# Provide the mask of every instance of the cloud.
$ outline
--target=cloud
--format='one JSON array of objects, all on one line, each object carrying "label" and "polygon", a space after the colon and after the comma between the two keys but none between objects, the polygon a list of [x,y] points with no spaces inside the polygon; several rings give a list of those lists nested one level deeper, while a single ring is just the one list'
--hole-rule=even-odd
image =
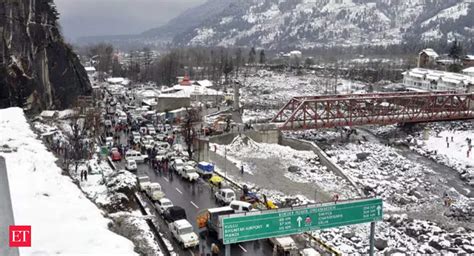
[{"label": "cloud", "polygon": [[68,39],[75,39],[82,36],[97,35],[106,35],[129,34],[140,33],[151,28],[158,27],[185,10],[205,2],[205,0],[55,0],[60,16],[60,23],[63,29],[63,32]]}]

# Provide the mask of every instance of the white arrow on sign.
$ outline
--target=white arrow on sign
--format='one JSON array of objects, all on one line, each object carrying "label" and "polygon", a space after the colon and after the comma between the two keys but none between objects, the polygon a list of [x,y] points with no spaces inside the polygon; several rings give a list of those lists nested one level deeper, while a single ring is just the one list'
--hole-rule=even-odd
[{"label": "white arrow on sign", "polygon": [[303,220],[301,216],[300,215],[297,219],[298,225],[298,227],[301,227],[301,224],[302,220]]},{"label": "white arrow on sign", "polygon": [[379,206],[377,206],[376,210],[377,208],[377,215],[380,215],[381,208],[380,204]]}]

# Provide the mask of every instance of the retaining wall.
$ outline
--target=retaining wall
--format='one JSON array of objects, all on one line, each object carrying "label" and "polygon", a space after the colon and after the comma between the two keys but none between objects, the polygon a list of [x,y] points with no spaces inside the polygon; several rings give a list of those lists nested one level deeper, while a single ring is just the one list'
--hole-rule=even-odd
[{"label": "retaining wall", "polygon": [[319,157],[321,164],[325,166],[337,175],[345,179],[355,188],[359,195],[359,196],[363,197],[364,196],[363,192],[351,178],[345,174],[342,168],[331,160],[327,154],[317,145],[313,142],[302,140],[287,138],[282,137],[280,144],[284,146],[288,146],[294,149],[299,150],[313,151]]}]

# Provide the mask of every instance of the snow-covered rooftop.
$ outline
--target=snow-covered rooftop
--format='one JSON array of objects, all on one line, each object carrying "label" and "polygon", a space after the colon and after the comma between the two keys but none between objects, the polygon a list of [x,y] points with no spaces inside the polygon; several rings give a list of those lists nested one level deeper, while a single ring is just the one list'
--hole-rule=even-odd
[{"label": "snow-covered rooftop", "polygon": [[50,152],[46,148],[31,129],[22,110],[17,108],[0,109],[0,145],[6,145],[19,150],[9,153],[0,153],[5,158],[7,169],[14,214],[15,224],[20,225],[31,225],[32,233],[32,247],[20,247],[20,255],[137,255],[134,251],[134,246],[132,242],[108,230],[109,221],[93,203],[89,201],[69,177],[62,175],[62,171],[56,164],[57,158]]},{"label": "snow-covered rooftop", "polygon": [[440,56],[433,50],[434,49],[428,48],[423,50],[419,53],[421,54],[424,53],[428,55],[428,56],[432,58],[436,58]]},{"label": "snow-covered rooftop", "polygon": [[433,70],[421,68],[415,68],[403,73],[404,74],[402,75],[420,78],[425,78],[431,80],[438,80],[440,79],[444,81],[448,81],[454,83],[459,83],[463,82],[465,84],[470,84],[468,83],[474,84],[474,77],[457,73],[447,72],[445,71]]},{"label": "snow-covered rooftop", "polygon": [[213,89],[198,85],[194,84],[188,85],[179,85],[179,84],[170,88],[162,90],[160,96],[161,97],[191,97],[191,95],[223,95],[223,93],[219,91]]}]

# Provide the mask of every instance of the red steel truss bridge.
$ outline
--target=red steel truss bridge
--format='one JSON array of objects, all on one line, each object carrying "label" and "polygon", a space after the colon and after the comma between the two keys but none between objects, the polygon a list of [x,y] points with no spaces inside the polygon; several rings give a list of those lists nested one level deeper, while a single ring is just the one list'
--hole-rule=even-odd
[{"label": "red steel truss bridge", "polygon": [[312,129],[348,126],[375,125],[386,125],[400,123],[409,123],[442,121],[474,119],[474,93],[463,93],[446,91],[438,92],[420,92],[353,94],[343,95],[329,95],[294,97],[282,108],[272,120],[282,130]]}]

